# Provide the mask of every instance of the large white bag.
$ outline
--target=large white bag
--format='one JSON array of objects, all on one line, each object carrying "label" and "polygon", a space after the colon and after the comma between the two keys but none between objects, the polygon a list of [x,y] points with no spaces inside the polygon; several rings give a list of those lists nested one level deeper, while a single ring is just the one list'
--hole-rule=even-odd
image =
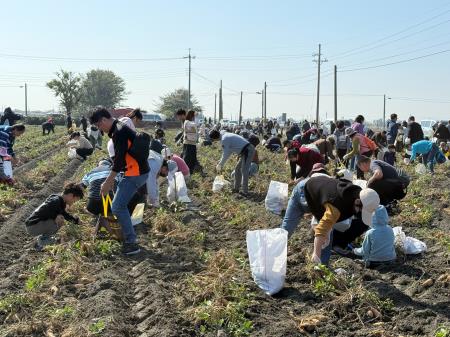
[{"label": "large white bag", "polygon": [[176,172],[174,176],[170,174],[168,178],[168,184],[167,197],[170,202],[179,201],[185,203],[190,203],[191,199],[188,197],[187,188],[182,172]]},{"label": "large white bag", "polygon": [[76,158],[77,155],[76,150],[75,148],[70,148],[68,151],[68,155],[69,159],[73,159]]},{"label": "large white bag", "polygon": [[405,254],[409,255],[413,255],[422,253],[427,251],[427,247],[425,243],[415,238],[406,236],[406,234],[402,231],[402,227],[398,226],[393,228],[394,233],[395,237],[395,242],[402,250]]},{"label": "large white bag", "polygon": [[422,175],[427,173],[427,169],[425,165],[423,163],[419,163],[415,166],[415,170],[417,174]]},{"label": "large white bag", "polygon": [[13,173],[12,162],[9,160],[3,160],[3,170],[5,175],[11,178],[13,178]]},{"label": "large white bag", "polygon": [[247,231],[246,237],[247,247],[252,275],[255,282],[267,295],[272,295],[277,293],[283,288],[286,274],[287,256],[287,248],[288,232],[281,228]]},{"label": "large white bag", "polygon": [[131,216],[132,225],[135,226],[143,222],[143,218],[145,205],[144,203],[140,203],[136,205]]},{"label": "large white bag", "polygon": [[367,181],[365,180],[359,179],[355,179],[353,182],[353,184],[358,186],[362,188],[363,189],[365,189],[367,186]]},{"label": "large white bag", "polygon": [[287,208],[288,198],[288,183],[283,183],[276,181],[271,181],[269,187],[265,200],[265,206],[267,210],[276,214],[281,215],[281,212]]},{"label": "large white bag", "polygon": [[213,192],[217,192],[221,191],[224,187],[230,184],[230,182],[226,180],[225,179],[223,175],[217,175],[214,180],[212,190]]}]

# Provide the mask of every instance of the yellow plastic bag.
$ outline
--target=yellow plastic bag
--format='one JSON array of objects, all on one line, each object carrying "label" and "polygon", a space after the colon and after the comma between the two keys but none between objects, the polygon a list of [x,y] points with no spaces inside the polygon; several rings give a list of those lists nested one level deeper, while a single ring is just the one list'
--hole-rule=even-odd
[{"label": "yellow plastic bag", "polygon": [[[121,226],[118,222],[116,217],[112,214],[111,213],[108,217],[108,206],[112,207],[112,200],[110,195],[105,195],[107,196],[102,195],[103,209],[103,216],[108,220],[108,224],[105,228],[108,232],[111,237],[115,239],[120,241],[123,239]],[[100,230],[100,228],[97,229]]]}]

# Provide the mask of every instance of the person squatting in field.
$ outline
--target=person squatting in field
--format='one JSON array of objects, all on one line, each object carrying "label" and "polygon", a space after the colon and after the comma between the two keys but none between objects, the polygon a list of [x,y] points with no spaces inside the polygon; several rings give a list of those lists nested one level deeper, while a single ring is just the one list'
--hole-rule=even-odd
[{"label": "person squatting in field", "polygon": [[[379,195],[373,190],[368,188],[364,189],[345,179],[338,179],[328,176],[322,164],[316,164],[311,176],[299,182],[293,189],[281,227],[287,231],[291,236],[306,212],[311,212],[319,222],[314,228],[315,237],[313,254],[310,259],[316,263],[328,264],[332,248],[336,251],[346,250],[348,244],[365,232],[372,223],[372,216],[379,204]],[[345,231],[341,232],[333,228],[337,223],[350,222],[350,226]],[[355,216],[355,220],[350,219]]]},{"label": "person squatting in field", "polygon": [[118,221],[121,226],[124,240],[123,243],[122,252],[127,255],[136,254],[140,252],[140,248],[137,242],[136,234],[132,225],[131,217],[128,208],[128,204],[138,189],[146,183],[150,171],[148,162],[149,144],[140,140],[144,138],[143,135],[139,134],[123,123],[113,118],[105,108],[98,108],[90,115],[90,123],[109,135],[113,142],[114,157],[112,169],[105,181],[101,186],[101,195],[107,195],[113,189],[116,177],[120,172],[124,172],[124,177],[118,184],[116,193],[112,202],[112,213],[117,217]]},{"label": "person squatting in field", "polygon": [[[13,173],[13,165],[17,165],[18,161],[16,157],[16,154],[13,148],[15,143],[16,138],[24,134],[25,130],[25,126],[22,124],[18,124],[11,126],[1,125],[0,128],[0,183],[13,184],[14,180],[12,179]],[[6,168],[8,165],[10,168],[10,173]]]},{"label": "person squatting in field", "polygon": [[38,238],[35,247],[37,250],[41,250],[47,245],[58,243],[56,237],[54,236],[64,224],[65,220],[78,224],[79,220],[77,217],[73,216],[67,212],[66,208],[72,205],[79,200],[83,198],[83,190],[81,186],[75,183],[68,183],[64,188],[62,194],[52,194],[29,216],[25,222],[27,234]]},{"label": "person squatting in field", "polygon": [[394,201],[402,200],[406,195],[407,188],[409,184],[409,178],[399,176],[397,169],[395,167],[384,161],[378,160],[372,160],[371,158],[364,156],[360,156],[357,161],[357,164],[360,170],[365,173],[370,172],[371,176],[367,182],[367,187],[371,188],[377,192],[380,198],[380,203],[385,206],[389,205]]},{"label": "person squatting in field", "polygon": [[[70,140],[68,144],[69,148],[75,148],[76,150],[76,154],[78,155],[80,159],[85,160],[86,160],[88,156],[92,155],[94,149],[90,141],[80,134],[80,132],[73,132],[70,136]],[[74,143],[70,142],[72,141],[76,141]]]},{"label": "person squatting in field", "polygon": [[[233,153],[238,155],[239,159],[235,168],[233,193],[239,193],[244,196],[248,196],[248,188],[249,172],[254,155],[255,147],[246,139],[239,135],[223,131],[212,130],[209,135],[212,141],[220,141],[222,146],[222,155],[220,160],[216,167],[217,174],[221,172],[226,162]],[[242,192],[240,190],[242,185]]]}]

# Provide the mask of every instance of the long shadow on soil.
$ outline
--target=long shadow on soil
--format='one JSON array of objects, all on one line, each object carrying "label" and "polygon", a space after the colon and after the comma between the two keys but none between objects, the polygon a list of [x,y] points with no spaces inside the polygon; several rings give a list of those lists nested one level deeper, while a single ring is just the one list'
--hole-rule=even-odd
[{"label": "long shadow on soil", "polygon": [[381,280],[377,280],[370,283],[370,287],[374,290],[377,291],[380,296],[387,297],[391,299],[394,302],[395,306],[410,306],[417,310],[421,310],[428,309],[434,312],[436,312],[450,320],[450,310],[448,309],[450,305],[450,301],[441,302],[435,305],[428,304],[418,301],[413,300],[413,299],[396,288],[392,285]]}]

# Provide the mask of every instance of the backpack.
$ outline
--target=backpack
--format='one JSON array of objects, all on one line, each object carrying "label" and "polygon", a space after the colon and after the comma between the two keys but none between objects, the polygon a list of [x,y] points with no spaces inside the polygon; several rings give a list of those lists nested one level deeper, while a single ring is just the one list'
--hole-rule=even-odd
[{"label": "backpack", "polygon": [[135,131],[135,137],[129,149],[128,150],[129,156],[130,154],[133,158],[138,159],[147,160],[147,159],[149,155],[150,147],[150,143],[152,139],[150,135],[144,132]]},{"label": "backpack", "polygon": [[260,144],[260,140],[259,137],[252,133],[252,134],[249,135],[248,139],[249,143],[253,145],[255,148]]}]

